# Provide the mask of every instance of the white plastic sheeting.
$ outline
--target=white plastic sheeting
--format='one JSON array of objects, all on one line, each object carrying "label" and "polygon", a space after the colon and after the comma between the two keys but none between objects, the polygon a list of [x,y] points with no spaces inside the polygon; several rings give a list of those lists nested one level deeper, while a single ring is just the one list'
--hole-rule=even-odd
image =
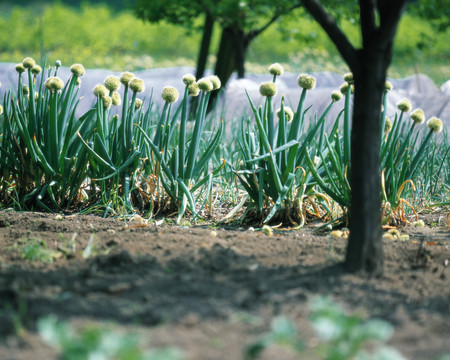
[{"label": "white plastic sheeting", "polygon": [[[423,109],[427,119],[432,116],[436,116],[442,119],[447,128],[450,128],[450,80],[443,84],[440,90],[426,75],[415,75],[404,79],[389,79],[394,87],[389,93],[388,98],[387,115],[391,117],[397,111],[396,104],[399,100],[405,97],[409,99],[414,109],[419,107]],[[263,99],[259,94],[259,83],[272,80],[272,75],[256,75],[250,74],[244,79],[231,78],[225,91],[221,93],[219,105],[216,110],[226,121],[251,112],[246,95],[246,90],[256,105],[262,104]],[[182,76],[187,73],[195,74],[195,69],[188,67],[178,67],[176,68],[166,68],[138,71],[133,72],[136,76],[144,80],[146,87],[146,91],[138,96],[142,99],[148,101],[152,98],[156,106],[162,106],[161,92],[164,86],[169,85],[177,88],[182,96],[184,87]],[[342,75],[329,72],[313,73],[317,80],[315,89],[308,92],[306,99],[306,107],[311,106],[308,115],[321,114],[330,102],[330,95],[333,90],[337,90],[344,81]],[[114,72],[103,69],[86,69],[86,73],[81,79],[82,81],[79,94],[81,99],[77,114],[80,115],[86,111],[93,105],[95,100],[92,90],[96,84],[102,83],[108,75],[120,76],[121,72]],[[298,74],[285,73],[277,79],[278,93],[274,99],[274,107],[279,108],[281,96],[285,96],[285,103],[295,109],[301,92],[297,84]],[[1,97],[10,88],[17,89],[17,74],[12,63],[1,63],[0,67]],[[331,122],[344,105],[342,99],[327,117]],[[60,67],[58,75],[66,82],[71,74],[68,67]],[[123,87],[118,91],[121,93]]]}]

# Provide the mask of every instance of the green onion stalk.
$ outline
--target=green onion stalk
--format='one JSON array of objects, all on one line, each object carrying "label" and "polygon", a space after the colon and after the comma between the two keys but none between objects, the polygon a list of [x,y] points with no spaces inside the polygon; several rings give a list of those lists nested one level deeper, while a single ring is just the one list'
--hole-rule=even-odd
[{"label": "green onion stalk", "polygon": [[[42,68],[31,58],[25,58],[22,63],[15,66],[19,74],[19,91],[17,95],[18,101],[14,101],[14,97],[10,92],[4,100],[9,102],[7,109],[7,128],[5,132],[3,150],[8,147],[9,156],[5,164],[10,172],[20,195],[20,208],[33,208],[35,204],[39,207],[48,211],[58,210],[68,207],[79,194],[80,187],[86,176],[86,159],[77,139],[76,132],[85,130],[81,120],[76,118],[75,113],[78,103],[77,95],[79,78],[84,74],[84,68],[80,65],[71,67],[72,76],[66,84],[58,76],[50,76],[50,68],[46,81],[42,75]],[[28,72],[28,85],[23,84],[22,72]],[[14,159],[18,161],[19,166],[11,166]],[[10,142],[14,138],[14,145]]]},{"label": "green onion stalk", "polygon": [[[254,128],[245,124],[246,118],[242,121],[239,139],[239,144],[243,159],[237,170],[230,164],[252,201],[251,207],[255,206],[258,216],[262,216],[263,224],[281,217],[283,221],[294,221],[291,216],[291,210],[297,208],[296,212],[297,218],[302,218],[301,206],[296,205],[296,201],[301,201],[305,187],[305,181],[308,175],[302,166],[307,147],[322,126],[326,116],[331,107],[328,107],[326,111],[312,127],[309,133],[304,132],[303,126],[305,114],[308,109],[304,110],[304,105],[307,91],[314,89],[316,80],[312,75],[302,73],[298,78],[298,83],[302,90],[295,114],[290,107],[285,105],[284,95],[281,100],[280,109],[275,112],[273,108],[273,98],[277,93],[276,79],[283,74],[281,65],[275,63],[269,67],[269,72],[273,77],[272,81],[260,83],[260,93],[265,99],[265,105],[257,109],[247,92],[247,96],[254,116],[256,126]],[[278,123],[275,127],[275,114],[278,118]]]},{"label": "green onion stalk", "polygon": [[[212,171],[208,176],[200,178],[200,175],[219,145],[223,134],[223,122],[221,122],[215,135],[201,148],[200,144],[203,132],[210,92],[220,89],[220,80],[215,76],[200,79],[196,81],[194,75],[188,74],[182,78],[185,85],[183,100],[169,123],[172,104],[178,99],[178,93],[175,88],[166,86],[161,95],[165,102],[155,135],[152,140],[145,130],[138,126],[147,144],[151,149],[163,176],[161,176],[162,185],[171,200],[178,208],[177,223],[180,223],[187,209],[193,214],[193,222],[197,217],[195,192],[206,183],[211,184],[213,177],[217,175],[223,165]],[[186,130],[189,113],[194,113],[187,110],[189,96],[200,96],[195,117],[194,127],[190,139]],[[180,114],[180,121],[176,146],[169,150],[169,145],[174,134],[175,123],[178,118]]]}]

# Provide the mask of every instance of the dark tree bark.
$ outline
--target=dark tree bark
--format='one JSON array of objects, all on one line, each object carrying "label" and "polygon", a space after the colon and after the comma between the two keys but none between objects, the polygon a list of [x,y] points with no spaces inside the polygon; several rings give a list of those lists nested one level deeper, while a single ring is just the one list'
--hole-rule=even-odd
[{"label": "dark tree bark", "polygon": [[[226,85],[231,75],[236,70],[238,78],[245,78],[245,60],[247,51],[251,42],[277,20],[283,14],[276,11],[270,19],[262,26],[246,32],[236,24],[225,27],[222,31],[222,35],[216,62],[215,73],[221,80],[223,87]],[[284,11],[287,13],[301,6],[301,4],[299,3]]]},{"label": "dark tree bark", "polygon": [[351,137],[351,169],[350,180],[352,191],[352,196],[350,209],[350,236],[347,248],[345,266],[350,272],[357,272],[361,271],[376,275],[383,273],[384,261],[381,232],[380,162],[379,155],[381,124],[380,118],[382,99],[388,67],[392,58],[393,42],[406,0],[359,0],[362,38],[362,48],[358,50],[354,48],[340,29],[333,18],[328,14],[317,0],[301,0],[304,6],[327,33],[336,46],[353,73],[355,84],[355,91]]},{"label": "dark tree bark", "polygon": [[[229,26],[223,29],[217,57],[215,69],[214,73],[219,77],[223,88],[225,88],[233,72],[237,71],[238,78],[243,78],[245,75],[245,57],[250,41],[248,40],[249,36],[241,29]],[[211,94],[208,110],[213,110],[218,94],[217,90]]]},{"label": "dark tree bark", "polygon": [[[196,78],[199,79],[203,77],[205,72],[208,57],[211,41],[214,23],[214,20],[209,11],[207,11],[205,17],[205,21],[203,29],[203,34],[198,57],[197,61],[196,74]],[[190,97],[189,105],[191,117],[195,119],[195,112],[197,108],[198,102],[198,97]]]},{"label": "dark tree bark", "polygon": [[[236,68],[236,55],[235,38],[232,27],[228,27],[222,29],[221,37],[217,54],[215,67],[214,72],[215,75],[218,76],[221,81],[222,88],[226,88],[225,87],[229,79]],[[210,112],[215,106],[217,100],[218,90],[211,93],[208,105],[207,111]]]},{"label": "dark tree bark", "polygon": [[215,69],[214,73],[221,79],[222,86],[225,87],[230,77],[235,70],[238,70],[238,77],[243,78],[245,75],[244,60],[245,62],[245,53],[247,49],[245,33],[241,30],[230,26],[223,29],[217,57]]},{"label": "dark tree bark", "polygon": [[[232,74],[236,71],[238,78],[245,78],[245,60],[248,48],[253,39],[264,31],[278,19],[283,13],[287,13],[301,6],[300,2],[287,9],[282,11],[276,10],[271,18],[263,25],[259,28],[256,28],[246,32],[237,24],[233,24],[223,28],[216,61],[215,69],[214,73],[220,78],[222,84],[222,88],[225,88]],[[219,92],[213,92],[210,97],[210,101],[208,107],[208,111],[213,110]]]},{"label": "dark tree bark", "polygon": [[345,264],[348,271],[357,271],[361,270],[374,274],[381,274],[383,270],[384,258],[381,236],[381,199],[380,164],[379,153],[381,128],[380,113],[387,69],[384,54],[373,51],[361,50],[358,54],[358,65],[353,71],[355,84],[355,89],[351,141],[351,173],[350,177],[352,192],[352,197],[350,213],[350,236],[348,244]]},{"label": "dark tree bark", "polygon": [[240,29],[235,37],[236,54],[235,52],[235,61],[237,73],[237,78],[241,79],[245,77],[245,60],[248,48],[250,43],[253,39],[250,34],[245,34]]},{"label": "dark tree bark", "polygon": [[210,13],[208,11],[205,16],[205,21],[203,29],[202,41],[201,42],[200,49],[197,61],[196,75],[196,79],[203,78],[206,67],[209,51],[211,40],[213,30],[214,20]]}]

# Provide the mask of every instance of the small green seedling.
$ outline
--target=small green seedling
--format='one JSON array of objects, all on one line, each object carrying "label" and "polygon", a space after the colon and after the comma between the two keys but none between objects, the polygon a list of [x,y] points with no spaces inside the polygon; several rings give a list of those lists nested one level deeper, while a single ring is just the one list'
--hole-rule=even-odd
[{"label": "small green seedling", "polygon": [[24,239],[22,245],[16,245],[12,247],[12,250],[15,250],[19,252],[22,259],[32,261],[42,262],[47,263],[51,263],[57,258],[62,255],[57,251],[52,250],[48,248],[46,243],[43,239],[31,238],[29,239]]},{"label": "small green seedling", "polygon": [[[321,344],[314,349],[308,349],[297,333],[295,325],[292,321],[282,315],[273,319],[270,332],[266,334],[246,349],[245,359],[258,359],[265,349],[273,345],[283,346],[292,350],[302,358],[302,354],[314,350],[320,359],[329,360],[406,360],[396,349],[385,344],[391,337],[394,331],[394,327],[385,321],[377,319],[372,319],[365,321],[357,315],[347,315],[339,305],[326,297],[320,297],[313,300],[310,306],[312,313],[310,319],[311,323]],[[368,351],[368,345],[372,345],[372,351]]]},{"label": "small green seedling", "polygon": [[123,334],[117,330],[113,329],[109,326],[103,326],[97,325],[87,326],[78,331],[74,330],[72,326],[66,322],[58,320],[55,316],[50,316],[39,319],[37,325],[39,334],[44,341],[61,352],[61,359],[66,360],[102,359],[127,360],[180,360],[184,358],[179,350],[170,348],[151,350],[142,350],[137,337],[133,334]]}]

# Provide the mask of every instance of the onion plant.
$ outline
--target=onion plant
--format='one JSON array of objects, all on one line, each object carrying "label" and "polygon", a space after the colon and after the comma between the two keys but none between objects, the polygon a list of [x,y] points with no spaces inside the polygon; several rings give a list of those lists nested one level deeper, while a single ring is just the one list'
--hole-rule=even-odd
[{"label": "onion plant", "polygon": [[[264,217],[262,222],[266,223],[276,218],[293,223],[303,222],[302,203],[306,187],[307,172],[304,159],[307,154],[307,148],[323,125],[332,103],[312,126],[305,131],[305,115],[308,109],[304,109],[304,105],[307,91],[314,89],[316,80],[312,75],[302,74],[298,77],[298,83],[302,90],[295,113],[290,107],[285,106],[284,96],[282,99],[279,111],[275,112],[273,106],[273,97],[277,92],[276,79],[283,74],[283,68],[277,63],[269,67],[269,73],[274,76],[271,82],[265,82],[260,85],[260,94],[265,97],[264,106],[257,109],[249,95],[247,95],[255,120],[256,128],[248,121],[243,121],[240,133],[239,142],[243,158],[239,168],[234,170],[242,185],[247,191],[259,215]],[[275,123],[275,114],[278,114],[278,124]]]},{"label": "onion plant", "polygon": [[[178,208],[177,224],[181,221],[187,208],[193,215],[193,220],[197,217],[195,191],[208,182],[210,192],[212,188],[212,179],[221,169],[223,165],[210,172],[208,168],[209,161],[221,142],[223,130],[222,120],[217,131],[202,147],[201,142],[207,108],[211,92],[220,88],[220,80],[215,76],[200,79],[196,81],[194,75],[188,74],[182,78],[185,85],[184,96],[176,114],[181,113],[179,127],[176,133],[177,115],[170,120],[169,116],[173,102],[177,101],[178,93],[175,88],[167,87],[163,89],[162,96],[165,103],[153,140],[141,126],[137,125],[147,146],[151,149],[152,155],[156,160],[158,174],[164,188],[171,200]],[[188,106],[189,96],[200,96],[194,122],[194,127],[190,137],[187,132],[187,123],[189,115]],[[200,179],[200,175],[206,167],[208,175]],[[168,148],[174,135],[176,146]]]},{"label": "onion plant", "polygon": [[[345,103],[343,111],[338,115],[329,134],[322,130],[320,142],[313,144],[306,154],[306,161],[316,183],[320,188],[324,192],[340,205],[345,213],[350,206],[351,196],[351,189],[348,179],[351,171],[350,160],[351,155],[350,148],[351,95],[353,92],[353,78],[351,74],[346,74],[344,77],[345,82],[340,88],[340,92],[334,91],[331,96],[332,101],[338,101],[344,94],[345,98]],[[343,124],[340,123],[343,114]]]},{"label": "onion plant", "polygon": [[[425,155],[433,134],[441,131],[442,123],[440,119],[432,118],[428,121],[429,133],[421,137],[419,126],[426,119],[422,109],[415,109],[410,115],[412,122],[410,126],[402,119],[411,111],[411,105],[408,99],[402,99],[397,105],[400,113],[396,115],[393,123],[386,116],[387,93],[392,89],[392,85],[387,81],[383,99],[383,108],[381,115],[384,124],[380,150],[381,168],[382,196],[387,208],[397,209],[401,203],[405,203],[412,207],[401,195],[407,185],[415,189],[414,182],[418,174],[419,166]],[[353,79],[351,74],[346,74],[343,78],[347,81],[342,85],[340,91],[345,94],[344,121],[341,127],[338,117],[329,135],[325,134],[325,148],[318,145],[316,149],[310,149],[305,156],[310,170],[320,188],[341,206],[345,210],[349,209],[351,198],[351,190],[348,178],[351,170],[350,157],[350,115],[351,109],[350,96],[352,92],[352,85]],[[310,154],[316,154],[315,162]],[[340,134],[342,128],[342,137]]]},{"label": "onion plant", "polygon": [[[132,73],[124,72],[120,78],[112,75],[107,77],[103,84],[96,85],[93,91],[97,99],[94,110],[88,112],[95,126],[88,139],[79,134],[81,140],[89,155],[89,175],[92,181],[94,194],[100,192],[101,196],[100,203],[106,205],[107,213],[110,208],[124,208],[126,212],[134,212],[131,200],[131,191],[134,185],[144,148],[136,135],[134,123],[138,123],[147,127],[152,101],[146,115],[142,111],[142,100],[137,98],[137,94],[145,90],[144,81],[136,77]],[[112,106],[118,107],[122,105],[120,118],[118,114],[112,115]],[[122,83],[125,87],[122,102],[118,91]]]},{"label": "onion plant", "polygon": [[[344,82],[338,91],[333,91],[331,96],[334,101],[338,101],[344,94],[345,100],[344,109],[338,115],[329,133],[322,131],[321,134],[323,136],[318,143],[314,143],[307,153],[306,159],[310,170],[318,187],[334,200],[343,209],[343,215],[340,220],[347,221],[348,210],[351,202],[351,189],[349,181],[351,170],[351,146],[350,142],[351,136],[351,96],[354,90],[353,85],[353,73],[348,73],[344,75]],[[384,95],[383,103],[386,104],[386,100],[387,90]],[[391,86],[387,83],[387,89]]]},{"label": "onion plant", "polygon": [[[353,89],[353,77],[351,73],[343,75],[345,82],[338,91],[333,91],[327,107],[322,114],[310,115],[305,105],[307,93],[315,87],[315,78],[307,73],[298,77],[301,94],[293,111],[282,96],[278,111],[273,100],[277,92],[277,78],[285,72],[279,63],[269,66],[270,80],[259,85],[264,102],[259,108],[247,92],[247,98],[251,112],[228,126],[237,141],[223,143],[224,127],[222,119],[214,130],[215,116],[206,116],[211,93],[220,89],[220,81],[215,75],[197,80],[190,73],[184,76],[184,95],[175,108],[179,95],[175,87],[165,86],[161,95],[165,103],[161,109],[154,109],[152,98],[143,101],[137,97],[145,88],[144,82],[127,71],[119,77],[111,75],[93,89],[96,100],[95,105],[80,117],[76,115],[80,82],[85,70],[81,64],[71,65],[71,76],[65,81],[58,76],[59,61],[45,73],[31,58],[26,58],[14,67],[18,75],[17,89],[6,91],[0,109],[0,199],[3,205],[24,209],[63,210],[85,200],[88,211],[100,208],[105,214],[117,212],[133,213],[149,208],[150,215],[163,208],[178,212],[177,223],[190,211],[194,221],[205,207],[211,210],[214,203],[226,197],[238,205],[225,219],[231,218],[250,200],[243,219],[255,216],[264,224],[275,221],[303,225],[306,213],[311,209],[318,215],[320,206],[337,220],[333,211],[338,205],[343,209],[344,219],[351,202],[351,189],[348,179],[351,172],[350,158],[351,96]],[[425,124],[425,114],[419,109],[412,111],[410,102],[403,98],[397,105],[398,111],[391,120],[386,117],[387,96],[393,86],[387,81],[380,120],[383,124],[380,146],[382,196],[388,221],[404,220],[402,207],[406,203],[414,212],[414,200],[424,201],[431,206],[449,206],[450,152],[447,133],[440,119],[432,117]],[[326,118],[332,108],[344,95],[346,104],[327,128]],[[233,192],[232,181],[238,184]],[[120,97],[119,90],[123,85],[124,89]],[[193,96],[199,101],[191,102]]]},{"label": "onion plant", "polygon": [[75,114],[78,103],[77,95],[80,78],[85,71],[81,64],[74,64],[71,68],[72,75],[66,84],[56,74],[61,63],[56,64],[53,75],[50,67],[46,81],[42,75],[42,68],[31,58],[25,58],[22,63],[15,65],[18,75],[18,89],[16,95],[10,91],[4,97],[4,130],[0,149],[2,156],[0,160],[4,173],[8,172],[8,179],[19,196],[22,207],[33,208],[35,204],[44,210],[60,209],[69,206],[78,195],[82,184],[86,176],[86,154],[76,136],[77,132],[85,133],[87,127],[82,118],[77,118]]},{"label": "onion plant", "polygon": [[[427,134],[423,134],[423,126],[419,126],[425,121],[425,115],[422,109],[416,109],[410,113],[411,123],[410,127],[403,119],[404,115],[410,112],[411,106],[409,100],[405,98],[398,102],[397,107],[401,115],[396,115],[390,131],[389,126],[385,127],[386,133],[384,140],[381,144],[381,159],[382,181],[383,199],[388,209],[391,208],[397,213],[400,205],[404,203],[414,210],[411,204],[402,195],[406,186],[410,186],[415,192],[415,183],[419,173],[419,166],[427,155],[427,150],[434,134],[442,131],[442,121],[435,117],[430,118],[427,123],[429,130]],[[390,120],[385,120],[388,124]],[[400,220],[404,220],[402,215]]]},{"label": "onion plant", "polygon": [[434,138],[430,143],[423,160],[421,161],[422,165],[419,167],[414,184],[416,191],[409,196],[414,199],[414,203],[423,208],[430,206],[450,206],[450,146],[448,142],[448,133],[445,131],[440,139]]}]

